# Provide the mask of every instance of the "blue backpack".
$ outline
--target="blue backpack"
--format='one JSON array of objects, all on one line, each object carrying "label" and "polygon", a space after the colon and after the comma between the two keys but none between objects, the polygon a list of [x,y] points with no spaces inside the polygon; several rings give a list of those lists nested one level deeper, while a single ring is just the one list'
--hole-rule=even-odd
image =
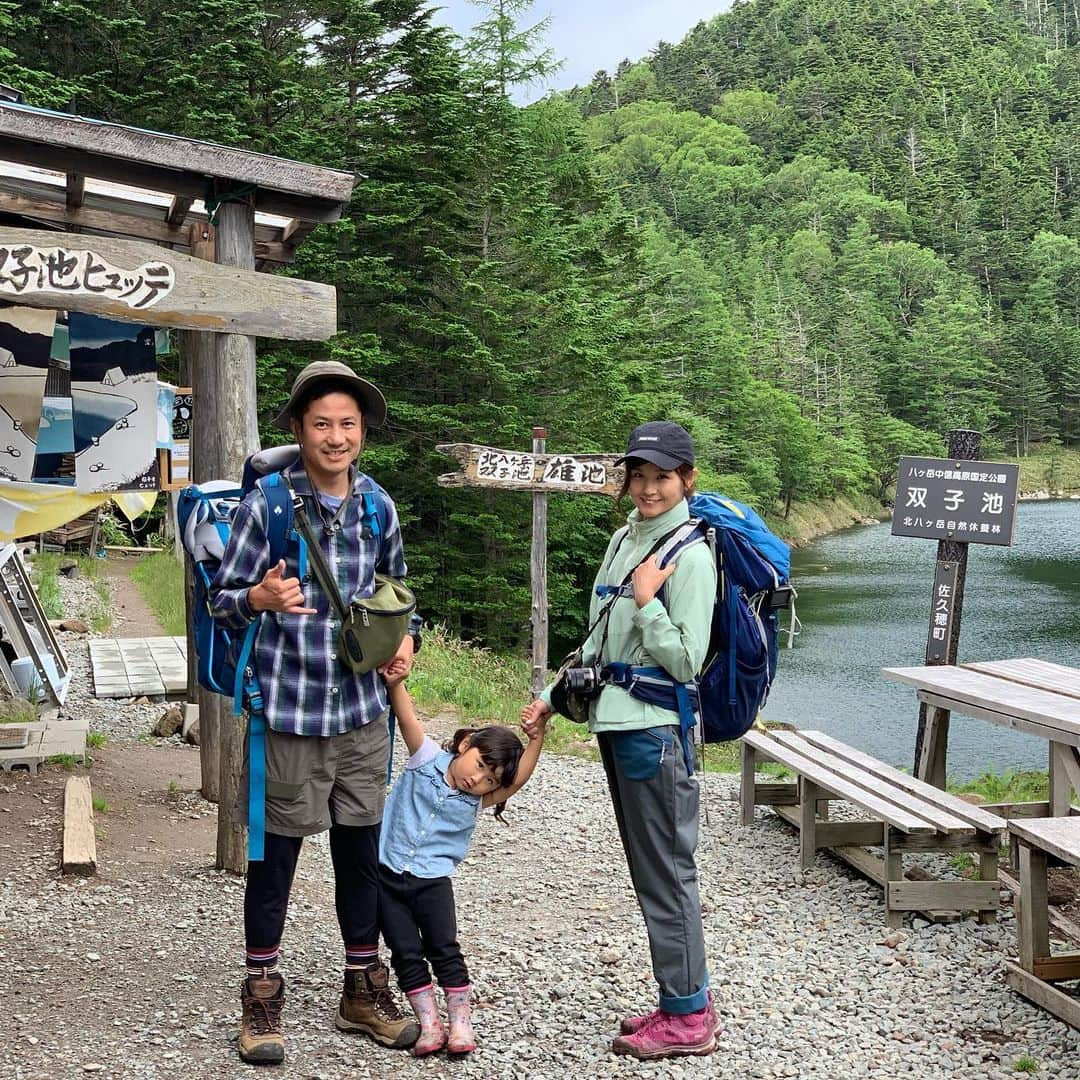
[{"label": "blue backpack", "polygon": [[702,493],[689,498],[690,520],[667,537],[657,553],[658,566],[667,566],[688,548],[702,542],[710,544],[716,562],[717,585],[708,650],[701,674],[690,684],[677,683],[661,668],[608,664],[608,680],[623,687],[634,697],[679,712],[684,741],[696,727],[704,743],[738,740],[752,726],[766,700],[776,671],[778,652],[779,610],[792,606],[796,594],[790,583],[790,554],[787,545],[774,534],[752,508],[717,493]]},{"label": "blue backpack", "polygon": [[[246,460],[240,486],[231,481],[210,481],[181,489],[177,505],[178,528],[191,566],[194,586],[191,616],[199,685],[212,692],[232,697],[235,715],[248,711],[249,765],[249,861],[263,859],[265,819],[265,720],[261,690],[249,660],[262,619],[254,619],[242,635],[219,625],[212,617],[210,590],[227,546],[235,512],[244,498],[257,488],[268,503],[270,563],[275,564],[291,550],[296,550],[300,579],[307,575],[307,548],[294,526],[292,497],[280,473],[296,461],[300,448],[290,445],[261,450]],[[379,540],[386,535],[389,520],[388,495],[369,477],[370,490],[363,493],[365,527]]]}]

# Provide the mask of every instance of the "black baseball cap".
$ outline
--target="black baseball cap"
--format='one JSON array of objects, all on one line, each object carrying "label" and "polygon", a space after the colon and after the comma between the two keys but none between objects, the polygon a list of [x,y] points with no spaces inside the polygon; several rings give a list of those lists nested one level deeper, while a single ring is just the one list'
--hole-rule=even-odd
[{"label": "black baseball cap", "polygon": [[625,455],[617,460],[615,464],[620,464],[632,458],[646,461],[666,470],[673,470],[682,464],[693,466],[695,461],[693,443],[690,435],[684,428],[674,422],[656,421],[637,426],[631,434]]}]

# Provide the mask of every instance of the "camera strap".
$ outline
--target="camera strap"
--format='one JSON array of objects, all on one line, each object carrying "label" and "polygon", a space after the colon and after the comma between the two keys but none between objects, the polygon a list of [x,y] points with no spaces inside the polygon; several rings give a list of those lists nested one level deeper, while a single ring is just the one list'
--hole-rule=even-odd
[{"label": "camera strap", "polygon": [[[685,521],[661,536],[653,545],[641,560],[630,569],[618,587],[611,590],[600,611],[585,635],[584,641],[586,644],[601,620],[605,620],[599,647],[596,653],[596,661],[600,662],[607,638],[610,621],[610,613],[616,600],[624,594],[625,587],[629,585],[636,570],[661,549],[667,541],[685,525]],[[612,561],[618,550],[618,545],[612,554]],[[619,543],[625,538],[625,531]]]},{"label": "camera strap", "polygon": [[298,495],[282,472],[287,488],[291,497],[295,524],[307,544],[308,556],[315,575],[331,603],[343,625],[348,621],[349,612],[346,608],[336,581],[320,549],[319,540],[312,527],[302,496]]}]

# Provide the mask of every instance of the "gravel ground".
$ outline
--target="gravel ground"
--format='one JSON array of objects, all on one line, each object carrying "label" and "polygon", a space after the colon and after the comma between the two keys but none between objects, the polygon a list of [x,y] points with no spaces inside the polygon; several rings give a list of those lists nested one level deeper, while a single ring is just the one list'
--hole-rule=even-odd
[{"label": "gravel ground", "polygon": [[[417,1060],[335,1032],[331,1018],[340,982],[340,946],[333,911],[332,879],[325,837],[304,844],[284,941],[287,1063],[268,1074],[282,1078],[411,1077],[555,1078],[636,1075],[645,1077],[990,1078],[1022,1075],[1013,1066],[1028,1056],[1039,1076],[1080,1079],[1080,1035],[1012,993],[1004,984],[1002,960],[1015,953],[1012,908],[1005,907],[999,925],[909,923],[900,931],[885,930],[880,890],[823,855],[810,872],[799,872],[794,832],[765,810],[748,829],[738,826],[735,777],[707,777],[699,862],[714,990],[726,1031],[714,1056],[645,1064],[612,1056],[607,1049],[619,1017],[651,1008],[654,994],[644,933],[629,886],[599,764],[545,755],[533,780],[511,803],[507,828],[485,816],[455,881],[461,938],[473,977],[479,1050],[466,1061]],[[130,1079],[182,1074],[212,1080],[253,1074],[237,1060],[242,881],[212,869],[213,850],[178,849],[151,865],[130,861],[86,881],[59,877],[51,845],[12,866],[5,843],[0,844],[0,1077],[23,1080],[94,1075]],[[113,705],[88,697],[86,640],[64,635],[74,677],[67,710],[85,712],[113,747],[135,744],[161,713],[161,705]],[[191,792],[172,800],[171,827],[207,827],[214,810]],[[194,751],[168,742],[162,753],[174,758]],[[11,785],[0,774],[0,809]],[[66,585],[73,605],[82,582]]]}]

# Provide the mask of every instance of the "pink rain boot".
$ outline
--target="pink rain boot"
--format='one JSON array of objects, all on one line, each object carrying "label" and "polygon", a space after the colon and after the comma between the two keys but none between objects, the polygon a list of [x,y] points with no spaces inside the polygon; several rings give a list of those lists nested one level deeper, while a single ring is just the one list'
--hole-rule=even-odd
[{"label": "pink rain boot", "polygon": [[406,996],[421,1027],[420,1035],[412,1049],[413,1055],[419,1057],[428,1055],[439,1051],[447,1044],[447,1032],[440,1018],[433,988],[430,984],[425,987],[409,992]]},{"label": "pink rain boot", "polygon": [[447,1044],[447,1053],[463,1055],[474,1051],[476,1046],[471,1020],[470,1001],[470,986],[452,988],[445,988],[449,1026],[449,1038]]}]

